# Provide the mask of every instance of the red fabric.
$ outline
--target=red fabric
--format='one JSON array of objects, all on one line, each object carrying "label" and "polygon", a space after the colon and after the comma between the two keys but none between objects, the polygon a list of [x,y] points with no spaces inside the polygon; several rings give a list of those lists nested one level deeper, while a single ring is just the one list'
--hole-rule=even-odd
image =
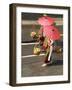
[{"label": "red fabric", "polygon": [[54,19],[50,17],[46,16],[42,16],[44,17],[40,17],[38,20],[38,23],[43,26],[49,25],[48,26],[53,24],[54,23]]},{"label": "red fabric", "polygon": [[44,32],[45,36],[53,40],[59,40],[60,38],[60,34],[58,30],[55,26],[45,26],[43,29],[43,34]]}]

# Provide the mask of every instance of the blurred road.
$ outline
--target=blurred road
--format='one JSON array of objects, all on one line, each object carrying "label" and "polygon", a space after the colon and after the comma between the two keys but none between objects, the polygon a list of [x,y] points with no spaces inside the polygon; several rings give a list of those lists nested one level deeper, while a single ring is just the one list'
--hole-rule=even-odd
[{"label": "blurred road", "polygon": [[52,56],[53,64],[45,67],[40,66],[43,64],[44,60],[44,57],[46,56],[37,56],[25,58],[22,58],[22,66],[21,64],[22,68],[22,73],[21,71],[22,75],[21,73],[22,77],[36,76],[47,76],[58,75],[62,75],[63,73],[63,62],[62,57],[63,59],[62,54],[55,55],[57,54],[53,53]]}]

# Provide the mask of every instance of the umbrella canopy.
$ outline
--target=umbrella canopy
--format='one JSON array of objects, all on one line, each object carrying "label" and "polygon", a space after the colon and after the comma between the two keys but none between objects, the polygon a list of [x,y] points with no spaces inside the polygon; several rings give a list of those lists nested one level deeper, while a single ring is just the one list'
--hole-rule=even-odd
[{"label": "umbrella canopy", "polygon": [[45,36],[53,40],[59,40],[60,38],[60,34],[58,30],[55,26],[45,26],[43,29],[43,34],[44,32]]},{"label": "umbrella canopy", "polygon": [[46,16],[43,16],[39,18],[37,22],[41,25],[44,26],[48,25],[48,26],[53,24],[54,23],[54,19],[50,17]]}]

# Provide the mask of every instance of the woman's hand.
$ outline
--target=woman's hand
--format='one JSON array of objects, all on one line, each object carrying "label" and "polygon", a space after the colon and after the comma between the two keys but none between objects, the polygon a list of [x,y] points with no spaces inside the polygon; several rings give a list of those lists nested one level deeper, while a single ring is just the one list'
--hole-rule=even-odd
[{"label": "woman's hand", "polygon": [[52,45],[54,41],[50,39],[48,41],[48,45],[51,46]]}]

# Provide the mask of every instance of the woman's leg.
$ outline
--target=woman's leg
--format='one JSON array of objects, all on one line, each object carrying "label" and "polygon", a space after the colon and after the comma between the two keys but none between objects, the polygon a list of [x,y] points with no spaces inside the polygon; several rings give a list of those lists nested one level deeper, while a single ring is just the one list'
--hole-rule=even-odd
[{"label": "woman's leg", "polygon": [[48,60],[49,52],[48,52],[45,58],[44,63],[48,63]]},{"label": "woman's leg", "polygon": [[48,57],[48,61],[50,61],[52,55],[53,47],[51,44],[50,49],[49,56]]},{"label": "woman's leg", "polygon": [[47,66],[48,62],[48,60],[49,52],[47,48],[45,59],[44,60],[44,64],[40,65],[43,67]]},{"label": "woman's leg", "polygon": [[50,49],[48,53],[47,51],[47,54],[45,58],[45,61],[43,61],[47,64],[50,63],[52,55],[53,47],[54,46],[50,46]]}]

